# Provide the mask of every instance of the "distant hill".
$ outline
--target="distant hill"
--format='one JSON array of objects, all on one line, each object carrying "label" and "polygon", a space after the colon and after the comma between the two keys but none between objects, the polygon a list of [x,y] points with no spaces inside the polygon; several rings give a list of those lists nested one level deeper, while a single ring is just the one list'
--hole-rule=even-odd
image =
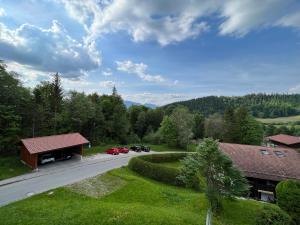
[{"label": "distant hill", "polygon": [[175,107],[179,105],[186,106],[190,110],[196,112],[200,112],[206,116],[216,113],[223,113],[227,107],[235,107],[244,106],[248,108],[251,112],[253,116],[260,118],[272,118],[288,116],[299,115],[300,113],[300,94],[249,94],[249,95],[233,97],[220,96],[220,97],[215,96],[211,96],[199,98],[179,102],[171,103],[162,107],[166,110],[171,110]]},{"label": "distant hill", "polygon": [[125,100],[124,99],[124,103],[128,109],[130,106],[137,105],[143,105],[149,108],[152,108],[153,109],[157,107],[155,104],[147,103],[143,104],[131,101]]}]

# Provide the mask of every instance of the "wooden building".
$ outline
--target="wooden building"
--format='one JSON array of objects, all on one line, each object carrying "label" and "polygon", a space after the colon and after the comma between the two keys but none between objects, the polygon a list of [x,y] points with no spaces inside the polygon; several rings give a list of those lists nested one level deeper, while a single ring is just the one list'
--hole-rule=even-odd
[{"label": "wooden building", "polygon": [[300,150],[300,137],[283,134],[279,134],[279,135],[270,136],[265,138],[266,141],[268,145],[288,147],[297,149],[299,148]]},{"label": "wooden building", "polygon": [[82,156],[83,152],[83,145],[90,142],[81,135],[82,134],[76,133],[69,133],[71,134],[66,134],[49,136],[21,139],[22,146],[21,147],[21,161],[33,169],[37,168],[41,157],[45,154],[51,154],[57,160],[61,159],[65,153],[78,154]]},{"label": "wooden building", "polygon": [[224,143],[220,143],[220,148],[227,156],[231,158],[235,166],[240,169],[240,170],[248,180],[251,186],[250,197],[265,201],[274,201],[275,193],[275,188],[278,182],[288,179],[300,180],[300,153],[293,149],[285,147],[270,147],[246,145]]}]

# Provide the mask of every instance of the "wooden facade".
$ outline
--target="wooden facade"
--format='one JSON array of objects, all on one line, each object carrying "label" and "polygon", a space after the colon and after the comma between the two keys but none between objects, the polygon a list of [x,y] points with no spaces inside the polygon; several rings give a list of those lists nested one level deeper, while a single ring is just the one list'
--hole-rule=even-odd
[{"label": "wooden facade", "polygon": [[37,169],[39,164],[42,159],[42,155],[49,154],[56,160],[61,160],[66,159],[66,155],[80,155],[82,158],[83,152],[83,145],[90,142],[78,133],[70,133],[72,134],[51,135],[53,136],[38,137],[25,139],[21,139],[21,161],[33,169]]},{"label": "wooden facade", "polygon": [[38,160],[38,154],[30,154],[28,150],[24,147],[26,146],[22,146],[21,149],[21,161],[33,169],[36,169],[37,168]]}]

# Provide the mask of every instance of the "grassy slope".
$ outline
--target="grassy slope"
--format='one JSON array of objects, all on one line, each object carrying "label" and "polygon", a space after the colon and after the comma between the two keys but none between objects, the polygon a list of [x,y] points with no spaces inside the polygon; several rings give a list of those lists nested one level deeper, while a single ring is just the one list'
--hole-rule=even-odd
[{"label": "grassy slope", "polygon": [[[0,216],[2,224],[36,224],[40,225],[45,224],[58,224],[62,225],[89,224],[114,225],[161,225],[182,225],[205,224],[205,216],[207,208],[207,203],[204,194],[198,193],[191,190],[169,186],[139,177],[132,172],[125,168],[109,172],[111,176],[117,176],[125,180],[126,184],[121,187],[114,192],[101,198],[95,198],[74,192],[67,188],[63,188],[55,189],[51,195],[47,192],[0,208]],[[254,225],[255,214],[262,207],[261,203],[253,201],[240,200],[235,202],[224,201],[224,211],[220,218],[214,218],[214,225]]]},{"label": "grassy slope", "polygon": [[257,120],[263,123],[268,124],[282,124],[293,123],[299,121],[300,121],[300,115],[296,115],[298,116],[283,117],[273,118],[257,118]]},{"label": "grassy slope", "polygon": [[15,155],[11,155],[13,156],[0,156],[0,180],[6,179],[12,177],[20,175],[28,172],[31,171],[30,168],[21,163],[19,156]]}]

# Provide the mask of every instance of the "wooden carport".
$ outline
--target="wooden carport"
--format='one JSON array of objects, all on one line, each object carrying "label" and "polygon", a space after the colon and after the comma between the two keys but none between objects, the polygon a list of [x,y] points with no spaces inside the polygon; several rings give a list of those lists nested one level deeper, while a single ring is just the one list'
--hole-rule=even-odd
[{"label": "wooden carport", "polygon": [[56,153],[60,151],[63,151],[67,149],[71,150],[75,153],[81,155],[83,154],[83,145],[90,142],[79,133],[68,133],[70,134],[65,134],[49,136],[21,139],[22,146],[21,147],[21,161],[23,162],[33,169],[37,169],[38,165],[39,154],[52,153]]}]

